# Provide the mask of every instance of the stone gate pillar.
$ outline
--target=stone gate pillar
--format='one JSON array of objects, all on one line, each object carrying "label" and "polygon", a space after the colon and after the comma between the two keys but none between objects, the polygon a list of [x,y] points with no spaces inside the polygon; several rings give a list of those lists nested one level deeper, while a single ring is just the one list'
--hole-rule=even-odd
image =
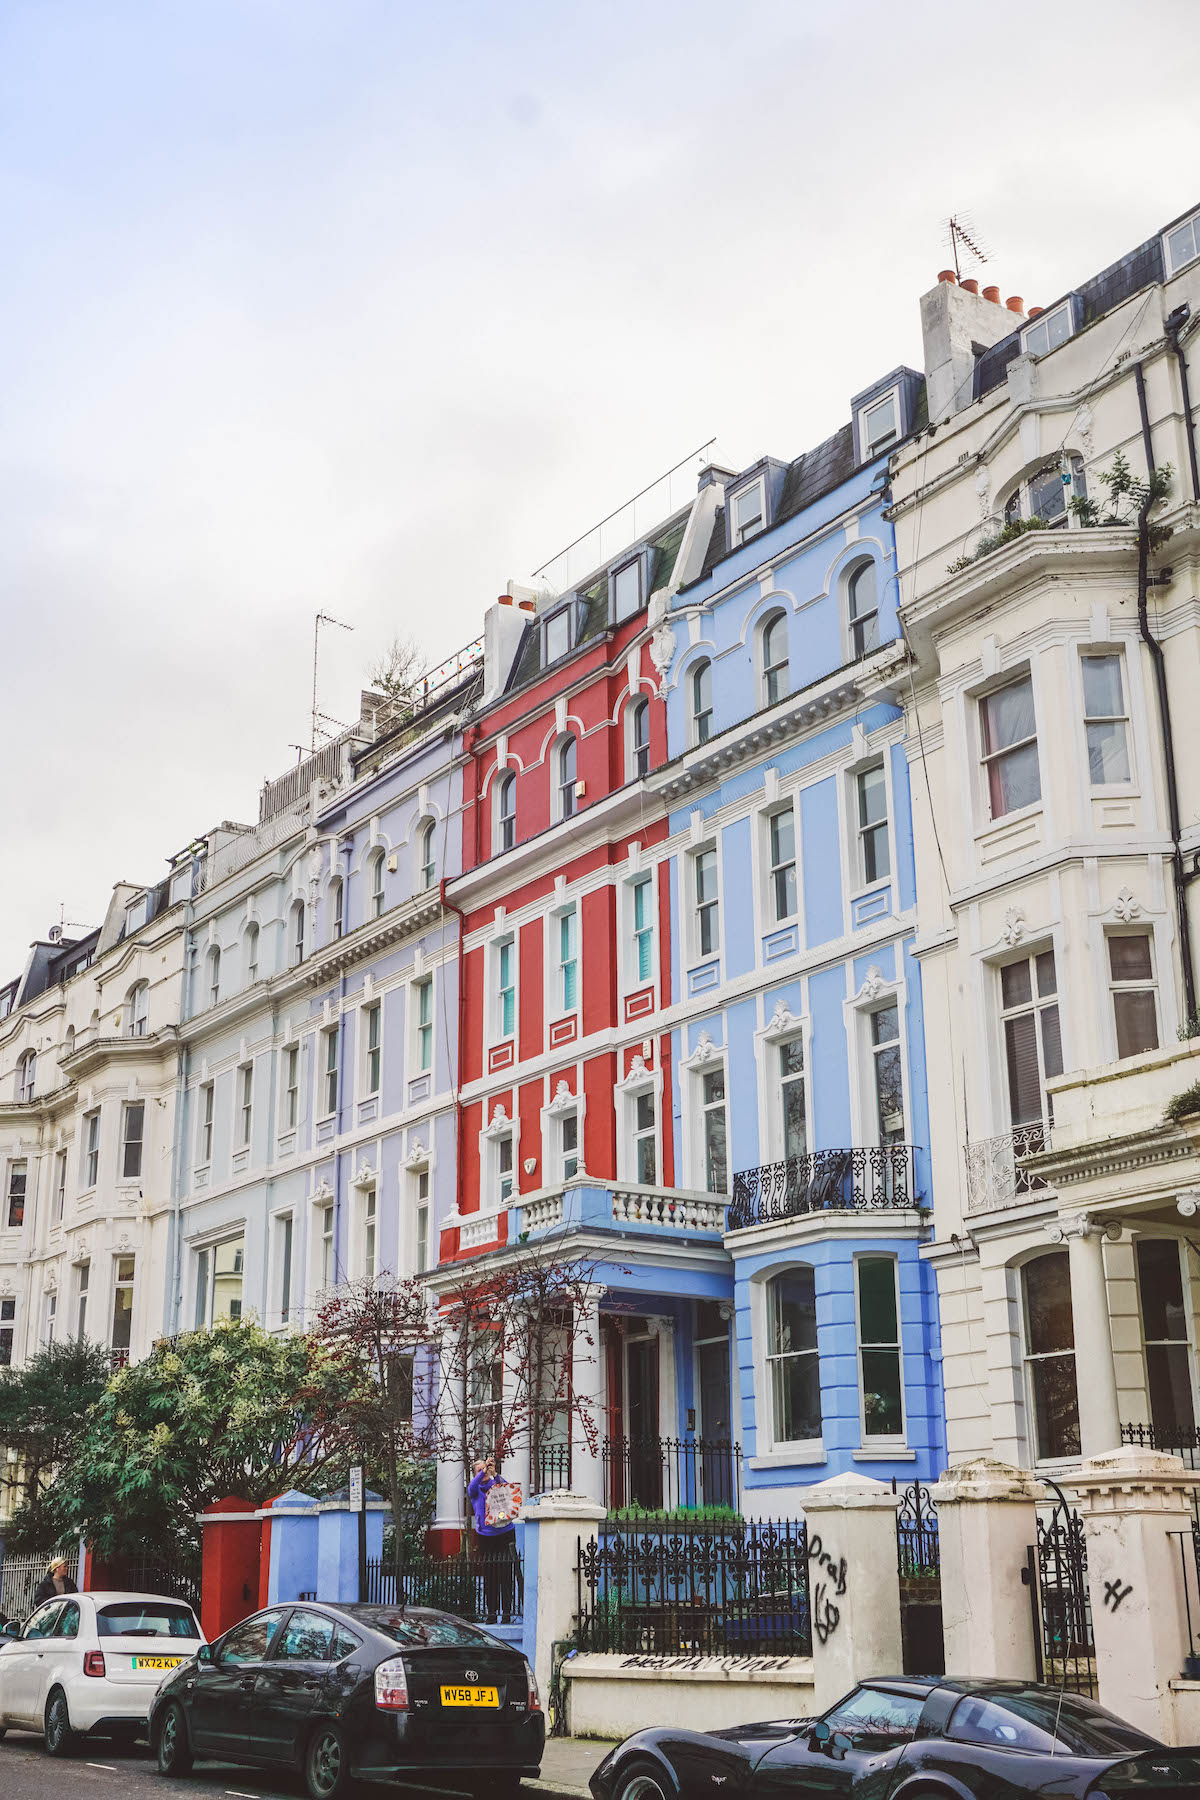
[{"label": "stone gate pillar", "polygon": [[575,1493],[551,1492],[530,1501],[524,1509],[524,1578],[523,1651],[533,1667],[545,1706],[550,1683],[553,1642],[572,1637],[577,1624],[577,1571],[580,1543],[585,1544],[596,1535],[606,1516],[605,1507]]},{"label": "stone gate pillar", "polygon": [[937,1509],[941,1575],[943,1630],[946,1674],[1033,1679],[1037,1668],[1030,1590],[1021,1579],[1029,1546],[1036,1544],[1036,1507],[1043,1493],[1033,1474],[996,1460],[980,1457],[948,1469],[930,1492]]},{"label": "stone gate pillar", "polygon": [[851,1690],[860,1678],[903,1671],[896,1528],[897,1499],[889,1485],[863,1475],[846,1473],[804,1490],[803,1501],[808,1540],[808,1579],[816,1712],[821,1712]]}]

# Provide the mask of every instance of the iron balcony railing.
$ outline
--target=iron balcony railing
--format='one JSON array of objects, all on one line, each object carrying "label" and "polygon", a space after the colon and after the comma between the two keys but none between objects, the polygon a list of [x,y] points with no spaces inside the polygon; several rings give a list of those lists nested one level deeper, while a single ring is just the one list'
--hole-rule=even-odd
[{"label": "iron balcony railing", "polygon": [[826,1149],[735,1173],[733,1199],[728,1209],[728,1229],[734,1230],[776,1219],[822,1211],[909,1208],[922,1204],[914,1185],[913,1146],[906,1143],[871,1147]]},{"label": "iron balcony railing", "polygon": [[693,1437],[681,1439],[650,1437],[606,1442],[603,1449],[604,1497],[610,1513],[675,1514],[718,1508],[733,1514],[740,1510],[742,1447],[728,1440]]},{"label": "iron balcony railing", "polygon": [[967,1214],[975,1214],[1007,1207],[1045,1190],[1046,1184],[1042,1177],[1019,1166],[1022,1158],[1040,1153],[1048,1148],[1048,1130],[1042,1122],[1015,1126],[1007,1133],[969,1143],[965,1147]]},{"label": "iron balcony railing", "polygon": [[1120,1427],[1122,1443],[1179,1456],[1190,1469],[1200,1469],[1200,1428],[1195,1426],[1160,1429],[1151,1424],[1122,1423]]}]

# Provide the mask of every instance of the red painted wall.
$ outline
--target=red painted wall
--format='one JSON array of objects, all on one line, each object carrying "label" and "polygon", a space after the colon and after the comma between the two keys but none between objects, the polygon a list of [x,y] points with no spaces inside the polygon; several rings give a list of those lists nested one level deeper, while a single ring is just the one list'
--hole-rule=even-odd
[{"label": "red painted wall", "polygon": [[[261,1526],[252,1504],[232,1496],[204,1508],[201,1617],[202,1628],[210,1641],[258,1609],[260,1584]],[[223,1521],[221,1514],[242,1515]]]}]

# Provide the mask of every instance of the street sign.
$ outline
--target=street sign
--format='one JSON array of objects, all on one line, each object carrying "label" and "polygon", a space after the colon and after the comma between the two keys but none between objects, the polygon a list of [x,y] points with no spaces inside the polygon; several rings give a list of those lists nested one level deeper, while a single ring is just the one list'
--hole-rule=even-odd
[{"label": "street sign", "polygon": [[364,1471],[362,1465],[353,1465],[349,1471],[349,1482],[350,1510],[360,1512],[364,1510]]}]

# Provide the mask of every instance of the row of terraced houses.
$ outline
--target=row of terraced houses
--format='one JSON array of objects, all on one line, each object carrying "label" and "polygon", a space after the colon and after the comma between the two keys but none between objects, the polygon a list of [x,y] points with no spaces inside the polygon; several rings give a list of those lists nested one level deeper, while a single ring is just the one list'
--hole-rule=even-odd
[{"label": "row of terraced houses", "polygon": [[[925,364],[861,380],[834,435],[789,459],[702,468],[677,505],[642,495],[622,544],[595,533],[538,586],[514,585],[484,612],[482,637],[428,675],[409,710],[367,693],[358,725],[262,791],[257,825],[222,824],[181,847],[155,885],[118,884],[99,930],[39,941],[0,998],[0,1361],[18,1361],[57,1334],[96,1338],[120,1365],[163,1335],[252,1314],[273,1331],[303,1326],[324,1289],[378,1271],[425,1275],[435,1296],[476,1264],[540,1242],[591,1267],[586,1342],[575,1377],[603,1421],[599,1441],[516,1446],[508,1466],[531,1490],[562,1484],[609,1505],[689,1495],[771,1518],[802,1513],[805,1486],[849,1470],[909,1483],[977,1453],[1051,1470],[1135,1437],[1196,1442],[1200,1092],[1200,1007],[1196,995],[1200,797],[1200,508],[1193,392],[1200,267],[1200,213],[1171,225],[1041,310],[946,273],[919,303]],[[1104,481],[1123,460],[1137,479],[1170,464],[1170,489],[1151,519]],[[453,1534],[462,1519],[463,1471],[449,1458],[438,1473],[438,1527]]]}]

